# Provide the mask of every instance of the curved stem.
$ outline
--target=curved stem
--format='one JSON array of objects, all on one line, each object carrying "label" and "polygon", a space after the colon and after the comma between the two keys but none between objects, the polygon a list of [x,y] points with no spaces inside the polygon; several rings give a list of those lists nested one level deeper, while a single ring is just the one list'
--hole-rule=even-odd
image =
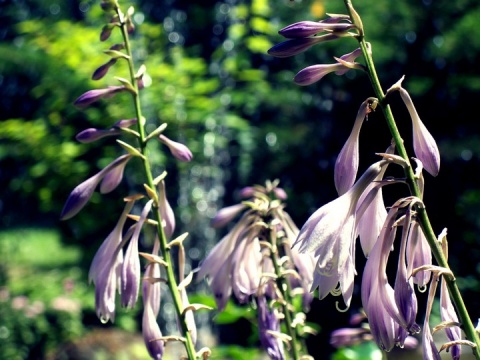
[{"label": "curved stem", "polygon": [[[168,286],[170,290],[176,311],[180,320],[182,334],[185,338],[184,346],[185,346],[189,360],[196,359],[196,353],[191,334],[185,321],[183,304],[173,268],[173,263],[171,255],[171,250],[168,245],[167,240],[162,224],[162,219],[158,205],[155,201],[153,214],[157,223],[157,232],[159,236],[161,252],[165,261],[169,265],[165,267],[166,269]],[[145,120],[142,114],[139,94],[139,90],[135,73],[131,47],[128,34],[127,27],[124,17],[119,8],[117,8],[117,13],[121,22],[121,30],[125,45],[126,52],[129,57],[128,62],[130,81],[134,89],[132,94],[137,121],[138,132],[139,134],[138,140],[140,151],[143,156],[143,166],[146,177],[148,187],[157,193],[153,178],[150,162],[148,157],[148,153],[145,128]]]},{"label": "curved stem", "polygon": [[[390,107],[385,100],[385,96],[376,72],[371,52],[368,49],[364,38],[365,36],[363,28],[361,34],[358,38],[366,63],[371,84],[385,117],[388,126],[395,143],[398,154],[409,164],[405,168],[405,175],[412,194],[419,198],[423,198],[415,180],[413,169],[411,165],[402,139],[394,118]],[[466,336],[471,341],[478,345],[472,349],[476,359],[480,360],[480,342],[479,337],[471,320],[458,287],[455,279],[450,279],[446,276],[445,278],[452,300],[455,305]],[[448,262],[445,257],[430,222],[426,209],[423,207],[417,209],[418,218],[434,256],[439,266],[443,267],[450,270]],[[347,9],[350,13],[351,18],[356,19],[352,14],[353,7],[350,0],[344,0]]]}]

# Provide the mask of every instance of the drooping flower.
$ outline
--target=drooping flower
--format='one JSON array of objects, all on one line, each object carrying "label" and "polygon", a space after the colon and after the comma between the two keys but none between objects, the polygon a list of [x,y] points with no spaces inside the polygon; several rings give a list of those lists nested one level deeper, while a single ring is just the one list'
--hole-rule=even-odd
[{"label": "drooping flower", "polygon": [[[415,222],[411,227],[408,241],[407,258],[407,262],[410,269],[414,269],[426,265],[432,265],[432,255],[430,247],[424,234],[418,222]],[[431,271],[417,271],[412,277],[414,283],[423,288],[430,280],[431,276]]]},{"label": "drooping flower", "polygon": [[225,226],[233,220],[239,214],[246,209],[246,205],[242,204],[237,204],[225,207],[219,210],[214,217],[211,222],[211,226],[215,228],[221,228]]},{"label": "drooping flower", "polygon": [[161,142],[167,146],[172,154],[177,160],[185,162],[188,162],[192,160],[193,156],[189,148],[185,145],[181,143],[172,140],[162,134],[160,134],[158,138]]},{"label": "drooping flower", "polygon": [[113,230],[107,237],[97,251],[91,264],[88,276],[90,282],[95,283],[95,299],[97,315],[104,323],[111,319],[113,321],[115,317],[115,291],[120,289],[119,283],[120,281],[120,271],[123,261],[123,255],[122,248],[124,241],[128,239],[132,232],[123,236],[123,230],[127,217],[135,202],[127,202],[127,203],[116,225]]},{"label": "drooping flower", "polygon": [[322,20],[317,22],[311,21],[301,21],[287,26],[279,30],[279,34],[287,38],[302,38],[312,36],[324,31],[331,32],[341,32],[349,30],[356,26],[349,21],[347,22],[334,22],[330,19],[326,19],[329,21]]},{"label": "drooping flower", "polygon": [[280,322],[276,314],[274,309],[270,310],[268,309],[267,300],[264,295],[257,298],[257,305],[259,333],[261,343],[263,347],[267,352],[271,360],[281,360],[285,359],[282,341],[278,335],[280,332]]},{"label": "drooping flower", "polygon": [[365,100],[361,105],[358,111],[353,128],[345,144],[339,154],[336,161],[334,171],[334,176],[335,186],[339,195],[343,195],[354,184],[358,168],[359,160],[359,135],[361,127],[366,116],[371,110],[369,100]]},{"label": "drooping flower", "polygon": [[382,160],[370,166],[355,184],[343,195],[318,209],[307,221],[303,226],[293,246],[299,245],[299,253],[313,252],[318,259],[314,276],[312,291],[318,287],[319,291],[319,298],[323,298],[337,287],[338,281],[340,283],[345,303],[349,305],[353,288],[353,279],[355,271],[353,261],[356,233],[356,209],[359,198],[366,188],[378,175],[386,162]]},{"label": "drooping flower", "polygon": [[[74,216],[84,207],[91,197],[95,189],[100,182],[106,175],[117,167],[125,165],[131,157],[128,153],[119,157],[112,162],[99,172],[86,180],[74,188],[67,199],[61,214],[61,220],[66,220]],[[113,190],[113,189],[110,183],[104,190]]]},{"label": "drooping flower", "polygon": [[140,277],[141,273],[140,266],[140,262],[138,250],[138,245],[140,233],[153,204],[153,200],[149,200],[145,205],[141,213],[140,217],[135,226],[134,232],[126,250],[124,260],[122,265],[121,280],[121,300],[122,306],[129,308],[133,308],[135,305],[138,298],[140,283]]},{"label": "drooping flower", "polygon": [[[160,269],[160,264],[152,262],[147,265],[144,278],[142,281],[142,295],[144,310],[142,320],[142,333],[146,347],[151,357],[158,360],[162,359],[164,351],[164,341],[160,340],[162,334],[157,321],[157,317],[160,309],[161,294]],[[152,252],[153,255],[158,255],[159,242],[156,238]]]}]

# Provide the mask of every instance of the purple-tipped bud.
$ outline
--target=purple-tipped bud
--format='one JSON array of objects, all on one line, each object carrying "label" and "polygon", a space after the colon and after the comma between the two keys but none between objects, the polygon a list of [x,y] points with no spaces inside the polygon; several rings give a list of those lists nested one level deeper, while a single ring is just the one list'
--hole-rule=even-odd
[{"label": "purple-tipped bud", "polygon": [[113,30],[115,26],[114,24],[107,24],[105,25],[104,25],[100,34],[100,41],[105,41],[109,39]]},{"label": "purple-tipped bud", "polygon": [[362,328],[341,328],[332,332],[330,338],[330,343],[333,347],[337,348],[350,346],[357,345],[363,342],[372,338],[372,336],[369,330]]},{"label": "purple-tipped bud", "polygon": [[120,120],[113,125],[114,129],[115,127],[120,128],[127,128],[132,126],[133,125],[137,124],[137,119],[135,118],[131,118],[133,119],[124,119]]},{"label": "purple-tipped bud", "polygon": [[113,58],[106,63],[102,65],[94,71],[93,75],[92,76],[92,80],[98,80],[102,78],[107,74],[109,70],[117,61],[117,59],[113,59]]},{"label": "purple-tipped bud", "polygon": [[273,189],[273,191],[274,193],[277,198],[277,199],[281,200],[285,200],[289,197],[288,196],[286,192],[283,188],[279,188],[277,187]]},{"label": "purple-tipped bud", "polygon": [[336,63],[338,64],[329,64],[313,65],[303,69],[297,73],[295,77],[294,76],[294,81],[297,85],[304,86],[310,85],[322,79],[326,75],[332,72],[344,70],[346,69],[344,65]]},{"label": "purple-tipped bud", "polygon": [[339,38],[339,36],[334,34],[328,34],[309,38],[301,38],[289,40],[280,43],[274,46],[268,50],[268,54],[275,57],[283,58],[293,56],[303,52],[307,50],[314,45],[319,43],[324,42],[335,40]]},{"label": "purple-tipped bud", "polygon": [[240,197],[245,198],[249,198],[254,196],[255,192],[255,188],[250,186],[249,187],[245,187],[240,190]]},{"label": "purple-tipped bud", "polygon": [[128,159],[117,166],[113,168],[107,172],[104,177],[100,184],[100,193],[105,194],[110,192],[114,190],[120,183],[123,178],[124,169],[128,161],[131,157],[128,157]]},{"label": "purple-tipped bud", "polygon": [[321,22],[306,21],[302,21],[287,26],[279,31],[279,34],[287,38],[302,38],[311,36],[319,33],[325,31],[331,31],[335,32],[342,31],[347,31],[355,27],[352,23],[334,23],[319,21]]},{"label": "purple-tipped bud", "polygon": [[95,189],[98,184],[108,172],[116,167],[121,165],[129,159],[132,155],[122,155],[111,163],[106,167],[95,175],[86,180],[77,186],[70,194],[65,204],[61,214],[61,220],[66,220],[74,216],[84,207],[91,197]]},{"label": "purple-tipped bud", "polygon": [[169,148],[172,154],[177,160],[185,162],[189,162],[192,160],[193,156],[189,148],[185,145],[174,141],[162,134],[159,135],[159,140]]},{"label": "purple-tipped bud", "polygon": [[82,143],[90,143],[105,137],[118,135],[121,133],[120,130],[112,129],[108,129],[106,130],[93,128],[89,128],[82,131],[76,135],[76,140]]},{"label": "purple-tipped bud", "polygon": [[225,226],[235,218],[241,212],[246,209],[246,205],[242,204],[238,204],[226,207],[219,210],[214,217],[211,222],[211,226],[215,228],[221,228]]},{"label": "purple-tipped bud", "polygon": [[102,0],[100,4],[101,8],[105,11],[109,11],[114,10],[117,6],[117,5],[115,0]]},{"label": "purple-tipped bud", "polygon": [[82,108],[86,107],[102,98],[106,98],[111,97],[118,92],[126,90],[125,86],[109,86],[108,88],[92,90],[88,91],[80,96],[74,103],[75,106]]}]

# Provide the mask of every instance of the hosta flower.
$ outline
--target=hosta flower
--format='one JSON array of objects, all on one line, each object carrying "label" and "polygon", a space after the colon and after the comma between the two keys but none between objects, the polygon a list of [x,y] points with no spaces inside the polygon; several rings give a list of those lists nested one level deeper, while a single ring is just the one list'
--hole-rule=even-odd
[{"label": "hosta flower", "polygon": [[117,59],[113,58],[106,63],[97,68],[92,75],[92,80],[99,80],[105,76],[108,72],[111,67],[117,62]]},{"label": "hosta flower", "polygon": [[123,257],[122,248],[124,239],[128,239],[129,235],[123,236],[123,229],[128,215],[134,204],[133,202],[127,202],[126,206],[113,230],[104,241],[96,253],[92,262],[88,275],[89,281],[95,283],[95,299],[97,315],[104,323],[111,319],[113,321],[115,317],[115,293],[117,289],[120,291],[119,282],[120,284],[120,271],[123,261]]},{"label": "hosta flower", "polygon": [[437,176],[440,168],[440,154],[435,140],[421,120],[417,112],[410,96],[406,90],[400,85],[403,80],[403,76],[399,81],[390,88],[387,93],[394,90],[398,90],[402,99],[406,105],[412,121],[413,133],[413,146],[416,157],[421,161],[425,170],[433,176]]},{"label": "hosta flower", "polygon": [[353,128],[345,144],[339,154],[336,161],[334,171],[334,176],[335,186],[339,195],[342,195],[354,184],[358,168],[359,160],[359,133],[365,117],[371,111],[369,100],[365,100],[361,105],[358,111]]},{"label": "hosta flower", "polygon": [[[160,277],[160,264],[152,262],[148,264],[145,272],[145,276],[142,282],[142,295],[144,310],[142,320],[142,332],[145,344],[150,356],[154,359],[162,359],[164,351],[164,342],[159,339],[163,336],[157,322],[157,317],[160,309],[161,293],[161,284],[158,280]],[[157,238],[152,252],[154,256],[158,254],[159,243]]]},{"label": "hosta flower", "polygon": [[159,182],[159,208],[162,219],[163,226],[167,239],[171,238],[175,229],[176,223],[174,213],[172,208],[166,196],[166,191],[165,184],[164,180]]},{"label": "hosta flower", "polygon": [[225,226],[233,220],[237,216],[246,209],[246,205],[242,204],[237,204],[225,207],[219,210],[214,217],[211,222],[211,226],[215,228],[220,228]]},{"label": "hosta flower", "polygon": [[319,297],[322,298],[335,289],[339,281],[343,293],[345,304],[349,305],[353,288],[353,279],[355,271],[353,261],[353,256],[355,248],[356,229],[356,209],[359,198],[366,188],[378,175],[386,162],[380,161],[370,166],[353,187],[340,197],[323,206],[311,215],[300,231],[299,235],[293,246],[298,245],[300,253],[313,252],[318,259],[314,276],[312,291],[317,287],[319,288]]},{"label": "hosta flower", "polygon": [[185,145],[178,142],[172,140],[162,134],[160,134],[158,138],[161,142],[167,146],[172,154],[177,160],[185,162],[188,162],[192,160],[193,156],[189,148]]},{"label": "hosta flower", "polygon": [[109,98],[115,95],[116,93],[121,92],[126,90],[125,86],[122,85],[118,86],[110,86],[106,88],[100,89],[90,90],[78,97],[74,103],[74,105],[82,108],[86,107],[99,100],[103,98]]},{"label": "hosta flower", "polygon": [[275,333],[280,333],[280,322],[276,314],[274,309],[268,309],[267,300],[264,295],[257,298],[258,323],[260,340],[263,347],[267,352],[271,360],[281,360],[285,359],[282,342],[280,337]]},{"label": "hosta flower", "polygon": [[332,72],[336,72],[336,75],[341,75],[345,74],[348,70],[353,69],[358,69],[363,70],[363,65],[354,62],[355,58],[361,55],[361,49],[357,49],[352,52],[344,55],[337,59],[337,63],[331,64],[325,64],[313,65],[303,69],[296,74],[294,78],[294,82],[299,85],[304,86],[312,84],[322,79],[326,75]]},{"label": "hosta flower", "polygon": [[303,21],[292,24],[287,26],[280,30],[279,29],[279,34],[287,38],[300,38],[312,36],[324,31],[331,32],[337,32],[346,31],[351,29],[355,27],[351,22],[333,22],[329,19],[327,19],[331,21],[325,21],[325,20],[316,22],[312,21]]},{"label": "hosta flower", "polygon": [[[418,222],[415,222],[411,227],[408,242],[407,257],[407,261],[409,268],[414,269],[424,265],[432,265],[432,255],[430,247],[424,234]],[[430,280],[431,276],[431,271],[417,271],[412,277],[414,283],[423,288]]]},{"label": "hosta flower", "polygon": [[89,128],[82,131],[76,135],[76,140],[82,143],[89,143],[100,139],[105,137],[112,136],[116,136],[122,133],[121,128],[126,128],[136,124],[137,120],[135,119],[125,119],[119,121],[110,128],[108,129],[103,129]]},{"label": "hosta flower", "polygon": [[138,250],[138,243],[141,230],[146,219],[151,209],[153,201],[151,200],[147,202],[142,211],[139,219],[136,224],[134,232],[126,250],[122,266],[121,279],[121,301],[123,307],[132,308],[135,306],[138,296],[140,283],[140,262]]},{"label": "hosta flower", "polygon": [[341,36],[334,34],[327,34],[319,36],[313,37],[298,38],[285,41],[278,44],[274,46],[268,50],[268,54],[275,57],[284,58],[297,55],[307,50],[311,47],[317,44],[334,40],[338,39]]},{"label": "hosta flower", "polygon": [[[92,196],[94,191],[97,186],[107,174],[119,167],[125,166],[126,162],[131,158],[132,155],[126,154],[117,158],[98,173],[76,186],[70,194],[65,204],[61,214],[61,219],[66,220],[76,215],[86,204]],[[104,193],[113,190],[113,185],[119,183],[118,177],[119,173],[115,173],[114,178],[110,179],[104,187]],[[109,181],[113,179],[113,183]]]}]

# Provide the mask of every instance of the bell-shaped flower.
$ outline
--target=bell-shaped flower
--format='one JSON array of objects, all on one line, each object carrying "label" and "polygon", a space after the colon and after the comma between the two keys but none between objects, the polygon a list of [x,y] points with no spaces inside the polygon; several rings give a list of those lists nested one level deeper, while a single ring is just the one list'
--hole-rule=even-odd
[{"label": "bell-shaped flower", "polygon": [[115,95],[116,93],[121,92],[126,90],[126,86],[120,85],[118,86],[108,86],[107,88],[91,90],[83,94],[75,100],[74,105],[78,107],[82,108],[86,107],[99,100],[105,98],[109,98]]},{"label": "bell-shaped flower", "polygon": [[275,360],[284,360],[285,358],[282,341],[280,337],[276,335],[280,333],[280,322],[278,317],[276,314],[274,309],[270,310],[268,308],[267,300],[264,295],[257,298],[257,306],[259,334],[262,346],[266,351],[270,359]]},{"label": "bell-shaped flower", "polygon": [[[95,299],[97,315],[104,323],[111,319],[114,320],[115,314],[115,292],[118,287],[119,290],[120,269],[123,262],[123,255],[122,251],[123,239],[123,230],[127,217],[135,202],[127,202],[127,203],[116,225],[112,231],[103,242],[97,251],[91,264],[88,276],[90,282],[95,283]],[[125,238],[128,238],[128,233]]]},{"label": "bell-shaped flower", "polygon": [[82,143],[89,143],[100,139],[105,137],[112,136],[117,136],[122,132],[119,128],[126,128],[131,126],[137,123],[137,119],[125,119],[119,121],[110,128],[108,129],[103,129],[89,128],[82,131],[76,135],[76,140]]},{"label": "bell-shaped flower", "polygon": [[353,128],[345,144],[337,157],[334,170],[334,176],[335,186],[339,195],[343,195],[347,190],[351,188],[355,181],[359,163],[359,135],[361,127],[366,116],[371,111],[369,100],[365,100],[361,105],[358,111]]},{"label": "bell-shaped flower", "polygon": [[407,91],[400,85],[403,80],[403,76],[399,81],[390,88],[387,93],[394,90],[398,90],[402,99],[404,102],[410,115],[412,121],[413,135],[413,146],[416,157],[421,161],[425,170],[433,176],[437,176],[440,168],[440,155],[438,147],[435,140],[421,120],[416,110],[412,100]]},{"label": "bell-shaped flower", "polygon": [[184,162],[189,162],[192,160],[193,156],[189,148],[185,145],[178,142],[172,140],[162,134],[160,134],[158,138],[161,142],[167,146],[174,157],[178,160]]},{"label": "bell-shaped flower", "polygon": [[285,41],[275,45],[268,50],[268,54],[272,56],[280,58],[284,58],[297,55],[307,50],[311,47],[317,44],[334,40],[335,40],[341,37],[339,35],[330,33],[324,35],[313,37],[297,38]]},{"label": "bell-shaped flower", "polygon": [[243,303],[247,302],[249,296],[256,293],[260,285],[261,273],[261,265],[263,258],[261,251],[259,240],[257,236],[258,230],[252,229],[245,239],[237,244],[232,260],[232,288],[235,295],[239,302]]},{"label": "bell-shaped flower", "polygon": [[303,226],[293,246],[299,245],[299,252],[314,252],[318,259],[312,287],[312,292],[318,285],[320,299],[336,288],[340,280],[345,303],[349,305],[351,291],[353,287],[354,266],[353,262],[354,246],[356,235],[356,209],[359,198],[368,186],[378,175],[386,162],[382,160],[371,165],[353,186],[343,195],[318,209],[307,221]]},{"label": "bell-shaped flower", "polygon": [[169,239],[171,238],[175,229],[176,224],[175,217],[173,210],[166,196],[166,189],[164,180],[159,182],[159,209],[162,220],[162,223],[166,237]]},{"label": "bell-shaped flower", "polygon": [[[74,188],[70,194],[65,204],[61,214],[61,220],[66,220],[74,216],[84,207],[91,197],[96,187],[105,176],[117,167],[121,167],[125,165],[131,157],[128,153],[119,157],[112,162],[99,172]],[[105,188],[112,190],[111,184]]]},{"label": "bell-shaped flower", "polygon": [[142,211],[139,219],[136,224],[134,232],[126,250],[124,261],[122,265],[121,280],[121,300],[122,306],[129,308],[133,308],[135,305],[138,298],[140,283],[140,277],[141,273],[140,268],[140,262],[138,250],[138,245],[140,233],[152,206],[153,201],[149,200],[144,207]]},{"label": "bell-shaped flower", "polygon": [[225,226],[233,220],[237,216],[246,209],[246,205],[242,204],[237,204],[229,206],[220,209],[213,218],[211,222],[211,226],[215,228],[221,228]]}]

